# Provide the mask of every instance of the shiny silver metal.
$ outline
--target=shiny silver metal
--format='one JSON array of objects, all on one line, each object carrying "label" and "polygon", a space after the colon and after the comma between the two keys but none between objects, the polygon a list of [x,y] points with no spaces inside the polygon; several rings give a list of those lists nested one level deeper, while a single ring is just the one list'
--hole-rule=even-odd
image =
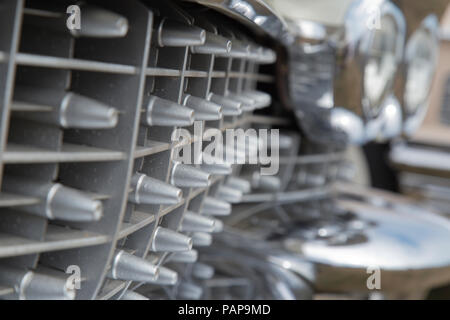
[{"label": "shiny silver metal", "polygon": [[18,300],[72,300],[75,298],[76,292],[75,288],[69,288],[67,280],[63,277],[56,277],[20,268],[16,268],[5,266],[0,266],[0,285],[14,288],[14,292],[1,297],[4,299]]},{"label": "shiny silver metal", "polygon": [[[334,105],[343,106],[362,116],[367,120],[377,116],[384,100],[389,95],[393,88],[396,71],[403,58],[403,54],[406,30],[405,20],[401,11],[390,1],[379,0],[375,1],[362,0],[353,2],[348,11],[345,19],[344,40],[337,43],[337,60],[344,63],[338,64],[336,72],[339,76],[335,77],[334,92]],[[381,83],[370,84],[370,78],[378,75],[369,74],[371,60],[375,63],[386,64],[391,63],[391,69]],[[390,55],[385,57],[393,61],[383,61],[375,62],[383,52],[378,52],[387,48],[376,48],[382,40],[389,45]],[[371,99],[368,90],[377,90],[377,94]],[[361,81],[361,86],[355,84],[355,77]],[[391,30],[383,30],[387,25],[391,24]],[[378,16],[373,17],[375,9]]]},{"label": "shiny silver metal", "polygon": [[[399,205],[387,199],[386,204],[372,205],[361,201],[345,200],[339,200],[338,205],[354,214],[358,220],[367,223],[361,228],[350,230],[334,239],[300,241],[288,236],[284,241],[284,245],[289,251],[298,253],[306,259],[317,264],[323,279],[317,279],[316,287],[332,291],[341,285],[340,291],[351,290],[357,290],[366,291],[367,268],[376,268],[382,272],[381,286],[384,292],[397,292],[426,289],[442,281],[449,281],[448,271],[450,267],[450,254],[448,242],[450,227],[448,220],[419,207],[409,205]],[[404,286],[398,286],[394,279],[410,278],[415,274],[420,275],[414,281],[404,282]]]},{"label": "shiny silver metal", "polygon": [[212,93],[211,92],[207,99],[222,107],[222,114],[225,116],[233,116],[240,115],[242,112],[242,103],[229,98]]},{"label": "shiny silver metal", "polygon": [[432,149],[426,147],[410,145],[400,142],[393,145],[389,157],[390,162],[399,167],[414,168],[418,168],[421,170],[425,170],[444,173],[445,172],[450,172],[450,154],[444,150]]},{"label": "shiny silver metal", "polygon": [[359,145],[364,143],[367,141],[366,136],[366,129],[363,120],[358,116],[354,113],[346,109],[338,107],[334,107],[330,112],[330,119],[331,127],[338,132],[342,132],[345,136],[345,140],[352,144],[356,144]]},{"label": "shiny silver metal", "polygon": [[123,16],[111,11],[92,5],[83,4],[80,5],[80,10],[82,13],[82,22],[79,29],[75,28],[70,30],[71,34],[76,37],[112,38],[125,37],[128,32],[129,24],[127,19]]},{"label": "shiny silver metal", "polygon": [[194,263],[198,258],[198,251],[196,250],[190,250],[188,251],[178,252],[172,253],[168,259],[168,261],[174,262],[187,263]]},{"label": "shiny silver metal", "polygon": [[178,276],[177,272],[165,267],[159,267],[159,274],[157,278],[153,283],[155,284],[162,285],[168,285],[172,286],[178,283]]},{"label": "shiny silver metal", "polygon": [[184,215],[183,220],[181,224],[181,232],[213,232],[215,225],[215,220],[208,217],[204,216],[188,211]]},{"label": "shiny silver metal", "polygon": [[17,177],[8,176],[4,179],[6,186],[5,190],[12,192],[21,194],[25,196],[32,196],[40,199],[40,203],[34,205],[24,206],[19,210],[29,213],[45,217],[49,219],[82,222],[97,221],[101,219],[103,215],[103,206],[101,201],[92,199],[89,195],[75,189],[64,186],[58,183],[53,183],[43,184],[38,181]]},{"label": "shiny silver metal", "polygon": [[132,281],[153,282],[158,278],[159,274],[159,268],[146,260],[140,257],[138,257],[123,250],[116,250],[112,265],[109,271],[109,275],[112,279],[116,279]]},{"label": "shiny silver metal", "polygon": [[436,15],[429,15],[424,19],[419,27],[410,37],[406,45],[402,78],[401,104],[403,109],[404,117],[403,132],[405,136],[409,137],[419,128],[423,120],[428,109],[428,99],[434,75],[438,60],[440,41],[439,34],[439,23]]},{"label": "shiny silver metal", "polygon": [[12,107],[15,112],[15,116],[39,122],[61,126],[62,128],[85,129],[103,129],[112,128],[117,125],[119,116],[117,109],[111,107],[93,99],[71,92],[60,91],[43,88],[29,87],[23,87],[16,88],[15,97]]},{"label": "shiny silver metal", "polygon": [[222,107],[210,101],[187,94],[184,98],[183,103],[186,106],[194,110],[195,114],[194,115],[195,120],[201,121],[206,120],[210,121],[213,120],[220,120],[222,117]]},{"label": "shiny silver metal", "polygon": [[[397,98],[393,94],[386,99],[386,100],[381,109],[379,117],[381,118],[382,125],[379,133],[376,138],[376,141],[380,142],[384,142],[392,139],[401,135],[402,132],[403,120],[402,108]],[[367,140],[371,140],[369,137]]]},{"label": "shiny silver metal", "polygon": [[[364,124],[375,119],[379,114],[383,103],[392,92],[396,73],[402,59],[406,29],[403,14],[392,2],[383,0],[372,1],[366,0],[347,1],[342,20],[330,27],[324,22],[319,23],[303,18],[291,19],[292,30],[296,35],[296,44],[289,47],[290,70],[288,75],[290,104],[294,110],[301,125],[310,139],[325,144],[363,143],[368,140],[362,136],[360,125],[357,125],[356,133],[349,134],[347,123],[337,119],[351,118],[353,123],[358,122]],[[334,114],[332,110],[339,107],[349,110],[344,118],[340,110]],[[383,42],[387,44],[385,47],[377,49]],[[312,16],[310,12],[304,16]]]},{"label": "shiny silver metal", "polygon": [[167,205],[176,204],[180,202],[182,198],[182,190],[171,185],[153,178],[147,176],[147,175],[139,173],[133,174],[130,184],[132,190],[128,197],[129,201],[138,204],[160,204]]},{"label": "shiny silver metal", "polygon": [[269,3],[263,0],[243,0],[238,2],[233,0],[184,0],[198,3],[216,10],[231,17],[248,26],[254,31],[258,33],[264,33],[269,35],[273,38],[287,44],[291,43],[293,39],[286,23],[282,17],[275,12]]},{"label": "shiny silver metal", "polygon": [[154,233],[152,242],[151,246],[151,250],[155,252],[178,252],[187,251],[192,249],[193,241],[190,237],[167,228],[158,227]]},{"label": "shiny silver metal", "polygon": [[228,202],[211,197],[207,196],[204,200],[202,209],[201,209],[203,214],[207,215],[220,216],[225,216],[230,214],[231,212],[231,206]]},{"label": "shiny silver metal", "polygon": [[212,238],[211,234],[207,233],[200,232],[196,232],[192,234],[192,236],[193,246],[197,247],[201,247],[210,246],[212,242]]},{"label": "shiny silver metal", "polygon": [[194,111],[191,109],[171,101],[154,96],[151,96],[146,106],[145,112],[146,116],[141,119],[142,123],[152,127],[154,125],[159,126],[188,126],[193,124],[194,120]]},{"label": "shiny silver metal", "polygon": [[121,297],[120,300],[148,300],[150,299],[136,292],[128,290],[127,289]]},{"label": "shiny silver metal", "polygon": [[193,26],[188,25],[183,23],[179,21],[167,19],[163,19],[160,23],[156,35],[158,45],[162,47],[166,46],[171,47],[181,47],[201,45],[205,45],[206,35],[206,31],[200,28]]},{"label": "shiny silver metal", "polygon": [[211,174],[202,170],[189,165],[181,164],[183,163],[175,162],[172,170],[171,183],[176,186],[181,187],[195,187],[199,188],[208,187],[211,183]]}]

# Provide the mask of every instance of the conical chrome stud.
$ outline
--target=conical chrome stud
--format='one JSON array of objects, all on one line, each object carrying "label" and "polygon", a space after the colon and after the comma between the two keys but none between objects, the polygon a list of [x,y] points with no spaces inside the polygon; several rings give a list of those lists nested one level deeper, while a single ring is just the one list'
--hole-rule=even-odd
[{"label": "conical chrome stud", "polygon": [[263,55],[263,47],[256,45],[252,44],[251,46],[250,44],[250,50],[249,59],[255,61],[259,61]]},{"label": "conical chrome stud", "polygon": [[281,184],[279,177],[275,176],[262,175],[258,172],[257,171],[253,173],[252,178],[252,186],[253,188],[265,190],[270,191],[276,191],[280,190]]},{"label": "conical chrome stud", "polygon": [[79,29],[74,28],[70,30],[71,34],[76,37],[113,38],[122,37],[126,36],[128,29],[128,20],[123,16],[116,13],[96,6],[90,5],[82,4],[80,9],[82,17],[80,27]]},{"label": "conical chrome stud", "polygon": [[251,186],[250,182],[244,179],[238,178],[239,177],[230,176],[227,181],[225,185],[230,188],[232,188],[240,191],[243,193],[249,193],[251,190]]},{"label": "conical chrome stud", "polygon": [[163,19],[160,24],[157,31],[157,41],[159,46],[176,47],[197,46],[205,44],[206,39],[206,31],[198,27],[192,26],[186,24],[175,20]]},{"label": "conical chrome stud", "polygon": [[157,279],[159,274],[159,268],[148,261],[144,259],[128,253],[123,250],[116,250],[115,256],[108,274],[112,279],[116,279],[128,281],[135,281],[151,283]]},{"label": "conical chrome stud", "polygon": [[215,34],[211,32],[206,32],[206,36],[204,45],[198,46],[191,46],[191,52],[197,54],[205,54],[224,55],[228,54],[231,50],[232,46],[232,42],[229,40],[219,35]]},{"label": "conical chrome stud", "polygon": [[221,216],[225,216],[230,214],[231,212],[231,207],[230,203],[210,197],[206,196],[203,202],[202,213],[206,215]]},{"label": "conical chrome stud", "polygon": [[0,285],[4,287],[12,287],[15,291],[14,293],[2,296],[3,299],[36,300],[73,300],[75,297],[75,289],[68,286],[68,283],[64,276],[60,278],[35,272],[20,268],[1,266],[0,269]]},{"label": "conical chrome stud", "polygon": [[161,227],[158,227],[155,232],[151,246],[151,250],[155,252],[177,252],[191,250],[193,242],[191,238],[187,236],[169,229]]},{"label": "conical chrome stud", "polygon": [[181,252],[176,252],[171,255],[168,259],[168,261],[172,262],[183,263],[192,263],[196,262],[198,258],[198,254],[197,250],[192,249],[192,250]]},{"label": "conical chrome stud", "polygon": [[4,181],[4,190],[18,194],[36,197],[42,200],[40,204],[19,207],[21,211],[45,217],[49,219],[54,219],[79,222],[96,221],[102,217],[103,213],[103,207],[101,201],[94,200],[89,196],[80,191],[59,184],[43,183],[36,181],[24,179],[17,177],[5,176]]},{"label": "conical chrome stud", "polygon": [[254,106],[254,108],[259,109],[267,107],[271,105],[272,101],[271,95],[264,92],[253,90],[247,90],[249,91],[245,91],[241,94],[243,97],[247,97],[254,100],[255,101]]},{"label": "conical chrome stud", "polygon": [[205,120],[207,121],[218,120],[222,118],[222,107],[219,105],[213,102],[187,94],[184,98],[183,103],[186,106],[194,110],[195,114],[194,113],[195,120],[203,121]]},{"label": "conical chrome stud", "polygon": [[232,203],[238,203],[242,201],[242,197],[243,195],[241,191],[236,189],[234,189],[223,185],[218,188],[218,190],[216,196],[220,199],[227,202]]},{"label": "conical chrome stud", "polygon": [[196,300],[200,299],[203,293],[203,289],[201,287],[191,283],[185,282],[183,282],[179,285],[178,290],[178,298],[181,299]]},{"label": "conical chrome stud", "polygon": [[118,110],[96,100],[71,92],[66,92],[49,89],[30,87],[18,87],[15,91],[14,101],[11,108],[16,111],[15,116],[36,121],[60,126],[64,128],[85,129],[101,129],[112,128],[116,126],[118,122]]},{"label": "conical chrome stud", "polygon": [[168,268],[164,267],[159,267],[159,277],[153,282],[154,284],[165,285],[175,285],[178,281],[178,273]]},{"label": "conical chrome stud", "polygon": [[142,122],[146,125],[153,126],[188,126],[193,124],[194,120],[194,111],[191,109],[171,101],[154,96],[151,96],[147,104],[146,109],[146,116],[142,118]]},{"label": "conical chrome stud", "polygon": [[232,173],[232,165],[226,162],[222,159],[214,157],[203,152],[202,157],[202,164],[199,166],[202,170],[211,174],[218,175],[227,175]]},{"label": "conical chrome stud", "polygon": [[133,175],[131,182],[131,188],[134,190],[130,193],[128,198],[130,202],[138,204],[153,204],[170,205],[179,203],[182,199],[182,190],[171,185],[153,178],[147,176],[146,174],[137,173]]},{"label": "conical chrome stud", "polygon": [[277,57],[275,51],[272,51],[274,50],[268,48],[264,48],[260,57],[257,61],[261,64],[271,64],[275,62]]},{"label": "conical chrome stud", "polygon": [[134,291],[128,290],[126,290],[121,297],[121,300],[148,300],[150,299]]},{"label": "conical chrome stud", "polygon": [[199,262],[198,262],[194,264],[192,268],[192,272],[193,276],[199,279],[205,280],[210,279],[214,276],[215,271],[214,268],[209,265]]},{"label": "conical chrome stud", "polygon": [[202,170],[189,165],[185,165],[177,162],[173,165],[171,181],[175,186],[180,187],[184,187],[203,188],[208,187],[211,183],[212,178],[210,174]]},{"label": "conical chrome stud", "polygon": [[250,57],[250,45],[242,42],[242,41],[233,38],[232,43],[232,47],[230,52],[229,55],[234,58],[242,59],[246,59]]},{"label": "conical chrome stud", "polygon": [[236,94],[228,91],[227,98],[240,102],[242,104],[241,109],[246,112],[253,111],[255,108],[256,104],[256,100],[250,97],[244,95]]},{"label": "conical chrome stud", "polygon": [[215,223],[213,233],[219,233],[223,231],[224,227],[224,225],[222,221],[218,219],[215,219]]},{"label": "conical chrome stud", "polygon": [[215,223],[214,219],[208,218],[208,217],[197,214],[190,211],[186,211],[183,218],[181,225],[181,231],[186,232],[213,232]]},{"label": "conical chrome stud", "polygon": [[192,234],[193,245],[196,247],[200,247],[209,246],[212,244],[212,237],[210,233],[196,232]]},{"label": "conical chrome stud", "polygon": [[209,100],[221,106],[222,106],[222,114],[225,116],[234,116],[242,114],[242,103],[238,101],[219,95],[212,93],[210,93],[208,97],[208,101]]}]

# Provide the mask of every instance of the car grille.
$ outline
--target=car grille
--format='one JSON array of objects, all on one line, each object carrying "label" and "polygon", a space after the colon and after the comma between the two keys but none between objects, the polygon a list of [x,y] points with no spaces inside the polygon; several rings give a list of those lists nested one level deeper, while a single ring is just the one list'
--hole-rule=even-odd
[{"label": "car grille", "polygon": [[444,92],[442,100],[441,113],[441,122],[446,125],[450,125],[450,76],[449,76],[445,84],[444,88]]},{"label": "car grille", "polygon": [[[181,235],[187,211],[204,214],[205,199],[224,198],[220,186],[247,183],[224,175],[213,175],[209,186],[193,186],[179,182],[182,198],[173,187],[176,162],[182,143],[171,141],[173,130],[181,126],[194,132],[187,94],[199,99],[192,107],[207,103],[212,93],[219,99],[232,93],[237,95],[264,87],[273,87],[273,74],[259,72],[259,66],[274,63],[275,53],[257,43],[252,34],[229,19],[199,6],[173,2],[103,1],[81,6],[81,26],[88,21],[97,33],[69,32],[66,26],[68,2],[18,1],[9,0],[0,5],[0,94],[1,98],[0,149],[1,186],[0,203],[0,298],[11,299],[43,298],[70,299],[75,297],[59,285],[79,267],[80,288],[76,290],[76,299],[200,298],[208,296],[196,276],[210,273],[208,268],[194,261],[195,251],[189,249],[189,238]],[[280,172],[265,182],[255,175],[256,166],[234,166],[232,176],[249,177],[256,192],[242,198],[243,204],[233,206],[233,212],[243,212],[256,203],[272,201],[292,202],[322,198],[328,194],[326,187],[341,158],[333,154],[299,156],[300,135],[285,130],[281,139]],[[237,115],[223,107],[223,117],[214,121],[207,113],[201,122],[203,132],[208,128],[266,128],[290,126],[286,119],[254,114],[252,109]],[[150,203],[138,198],[143,175],[148,177],[146,187],[161,193]],[[210,243],[210,233],[186,231],[185,235],[192,237],[195,250]],[[31,273],[36,284],[18,294],[16,281]],[[160,267],[160,280],[148,281],[150,264]],[[199,28],[206,30],[206,45],[198,46]],[[169,271],[177,271],[179,280],[176,285],[170,283],[175,275]],[[231,51],[226,51],[227,40],[231,41]],[[218,232],[221,223],[215,220]]]}]

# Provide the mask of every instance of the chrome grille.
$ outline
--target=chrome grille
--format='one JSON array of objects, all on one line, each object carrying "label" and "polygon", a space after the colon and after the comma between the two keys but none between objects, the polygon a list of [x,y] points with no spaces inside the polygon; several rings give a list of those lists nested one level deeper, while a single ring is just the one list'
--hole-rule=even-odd
[{"label": "chrome grille", "polygon": [[[271,116],[280,113],[272,108],[266,113],[254,114],[252,108],[236,113],[236,99],[244,99],[243,93],[273,87],[273,72],[260,72],[260,65],[272,64],[276,58],[273,51],[259,44],[259,39],[235,22],[210,10],[182,2],[160,1],[89,1],[87,6],[81,7],[82,15],[95,28],[72,33],[67,30],[65,11],[70,2],[15,1],[9,0],[0,6],[0,77],[1,112],[0,143],[1,192],[0,199],[0,298],[74,298],[72,294],[60,290],[71,266],[80,266],[81,287],[75,291],[77,299],[205,298],[226,297],[216,292],[232,292],[235,287],[248,289],[243,297],[259,297],[251,293],[252,277],[244,278],[209,262],[208,251],[212,235],[257,213],[280,212],[293,205],[301,214],[311,212],[328,204],[331,193],[330,184],[338,177],[342,156],[338,150],[324,149],[303,141],[288,119]],[[234,165],[231,175],[215,174],[209,177],[207,168],[196,166],[197,171],[179,167],[175,161],[183,145],[194,143],[171,141],[172,132],[180,126],[193,133],[192,112],[188,108],[195,108],[195,115],[202,120],[202,134],[209,128],[218,128],[223,132],[229,128],[281,128],[279,170],[278,175],[267,177],[258,176],[259,165]],[[28,272],[36,273],[36,291],[20,296],[15,292],[13,275],[20,279]],[[211,101],[222,105],[223,117],[217,117],[217,109],[211,108]],[[190,178],[187,184],[182,175],[174,172],[181,168]],[[39,285],[51,293],[46,296],[39,295]],[[220,217],[230,209],[228,203],[233,203],[231,216]],[[207,43],[201,46],[198,40],[203,37]],[[67,208],[75,208],[77,214],[71,214]],[[206,179],[211,181],[209,186],[202,186]],[[257,108],[268,106],[267,100]],[[195,250],[189,250],[191,240]],[[210,229],[211,218],[215,226]]]}]

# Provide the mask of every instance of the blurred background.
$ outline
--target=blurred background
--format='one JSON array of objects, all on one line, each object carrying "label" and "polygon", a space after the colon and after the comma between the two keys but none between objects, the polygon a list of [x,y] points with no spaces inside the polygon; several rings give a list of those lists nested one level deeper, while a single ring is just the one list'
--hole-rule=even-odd
[{"label": "blurred background", "polygon": [[[439,59],[428,102],[428,109],[425,116],[425,120],[419,128],[407,141],[403,141],[412,153],[408,157],[402,156],[395,156],[404,152],[396,149],[397,141],[382,143],[371,142],[363,147],[362,151],[355,147],[349,149],[349,157],[360,164],[355,179],[358,183],[405,194],[413,198],[419,203],[446,217],[450,218],[450,77],[450,0],[432,0],[428,1],[412,0],[392,0],[403,11],[407,24],[407,40],[428,14],[433,13],[440,19],[440,46]],[[428,298],[435,299],[450,299],[450,285],[445,285],[430,291]],[[395,95],[399,96],[400,88],[396,86]]]}]

